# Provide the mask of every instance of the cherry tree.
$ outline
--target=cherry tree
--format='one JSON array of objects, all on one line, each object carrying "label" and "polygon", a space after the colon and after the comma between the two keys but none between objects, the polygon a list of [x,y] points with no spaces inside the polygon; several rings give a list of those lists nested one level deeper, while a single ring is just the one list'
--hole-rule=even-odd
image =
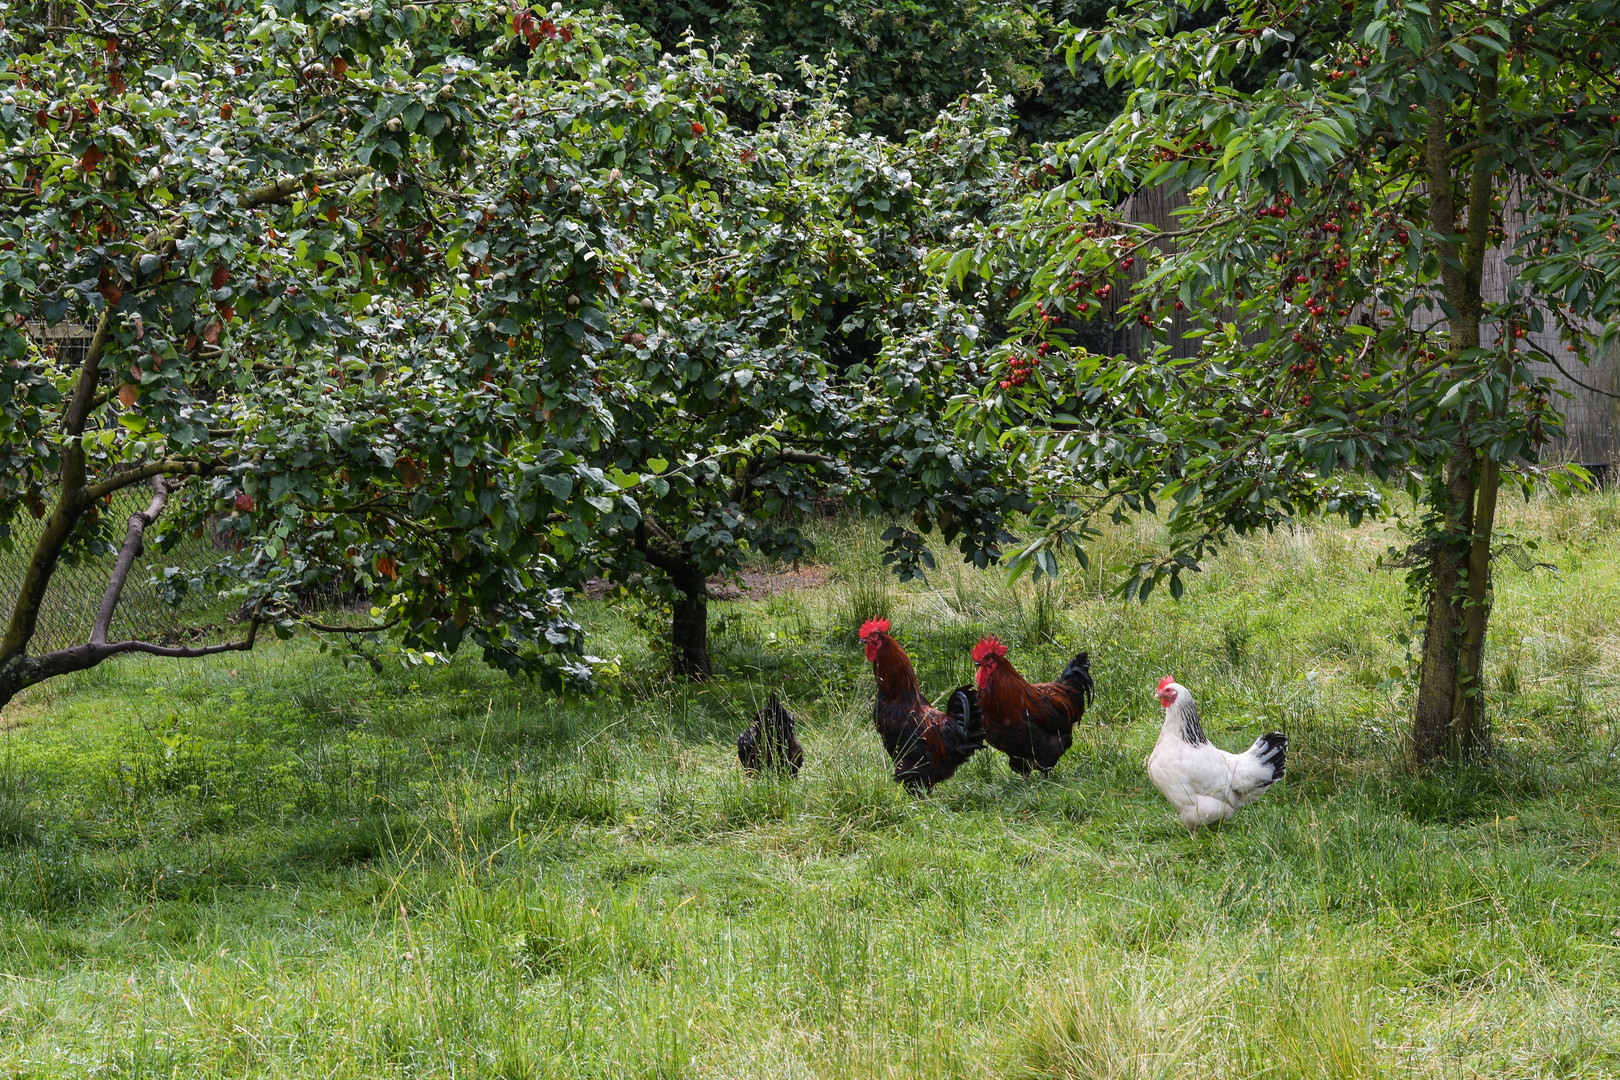
[{"label": "cherry tree", "polygon": [[[1579,482],[1542,456],[1562,425],[1545,361],[1580,365],[1605,354],[1617,328],[1620,119],[1620,4],[1295,0],[1191,5],[1197,27],[1178,6],[1144,2],[1123,6],[1107,28],[1071,32],[1069,57],[1097,61],[1130,91],[1126,108],[1106,129],[1057,149],[1053,182],[1000,225],[937,260],[957,280],[976,273],[1022,290],[1015,336],[998,344],[1006,375],[962,409],[963,422],[995,437],[1033,488],[1043,532],[1014,562],[1050,573],[1063,547],[1083,551],[1101,518],[1164,510],[1173,542],[1164,554],[1128,569],[1125,592],[1143,598],[1161,582],[1173,593],[1228,537],[1325,511],[1355,519],[1383,508],[1364,476],[1405,483],[1424,509],[1419,537],[1398,556],[1426,613],[1412,742],[1419,760],[1474,752],[1487,741],[1481,684],[1501,489]],[[1147,343],[1135,360],[1070,348],[1074,328],[1109,307]],[[1156,186],[1183,194],[1187,204],[1164,229],[1129,221],[1119,208],[1126,193]],[[1488,253],[1505,244],[1514,276],[1503,295],[1487,295],[1483,272]],[[1197,348],[1172,348],[1171,324],[1187,318]],[[1555,330],[1558,352],[1542,353],[1527,335]]]}]

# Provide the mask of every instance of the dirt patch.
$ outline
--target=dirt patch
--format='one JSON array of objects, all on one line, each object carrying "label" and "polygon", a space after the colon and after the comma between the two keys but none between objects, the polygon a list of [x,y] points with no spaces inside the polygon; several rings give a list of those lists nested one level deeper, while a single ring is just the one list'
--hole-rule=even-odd
[{"label": "dirt patch", "polygon": [[[782,593],[820,587],[831,579],[831,569],[823,566],[808,566],[773,572],[744,570],[736,581],[714,576],[708,580],[709,599],[721,601],[758,600]],[[616,586],[603,579],[593,578],[586,581],[583,591],[588,599],[600,599],[613,592]]]},{"label": "dirt patch", "polygon": [[717,600],[761,599],[781,593],[819,587],[827,583],[831,576],[830,568],[821,566],[807,566],[796,570],[790,569],[779,572],[765,572],[745,571],[740,574],[740,582],[711,578],[708,583],[710,598]]}]

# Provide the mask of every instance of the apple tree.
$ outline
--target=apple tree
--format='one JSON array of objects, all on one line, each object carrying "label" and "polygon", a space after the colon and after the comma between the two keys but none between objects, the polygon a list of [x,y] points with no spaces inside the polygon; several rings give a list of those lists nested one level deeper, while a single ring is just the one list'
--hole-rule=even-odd
[{"label": "apple tree", "polygon": [[[990,488],[964,498],[959,480],[988,469],[955,453],[951,428],[932,421],[958,369],[902,350],[912,408],[901,420],[878,404],[873,359],[831,364],[822,345],[829,326],[868,326],[873,341],[902,332],[917,310],[902,299],[933,228],[978,211],[1001,160],[971,101],[925,145],[901,150],[847,135],[835,110],[793,117],[778,89],[739,62],[688,48],[673,56],[613,17],[544,10],[282,0],[258,6],[231,1],[164,8],[86,5],[28,13],[0,28],[11,56],[0,113],[6,219],[0,226],[0,458],[0,542],[29,549],[0,642],[0,703],[27,685],[128,652],[181,657],[252,647],[263,625],[287,634],[299,627],[420,657],[477,645],[486,661],[557,686],[588,683],[593,665],[564,600],[566,589],[601,569],[686,602],[683,672],[706,673],[701,614],[707,575],[733,567],[747,549],[794,556],[803,542],[776,514],[822,489],[935,517],[981,557],[997,543],[1007,498]],[[239,605],[248,628],[239,640],[196,647],[107,638],[125,585],[140,554],[210,530],[227,546],[209,582]],[[50,583],[66,561],[106,563],[106,587],[89,641],[36,655],[30,648]],[[329,625],[304,612],[300,598],[322,588],[370,596],[373,614]],[[28,335],[62,323],[90,328],[90,348],[71,365]],[[118,535],[100,511],[111,495],[142,485],[152,497]],[[754,131],[727,123],[725,106],[780,119]],[[952,141],[936,178],[908,163]],[[948,467],[895,468],[925,452]]]},{"label": "apple tree", "polygon": [[[767,118],[750,129],[718,117],[686,125],[694,137],[690,198],[664,199],[638,230],[641,274],[627,279],[614,333],[619,349],[602,355],[605,402],[616,436],[587,460],[627,486],[593,550],[593,567],[670,603],[672,658],[676,672],[700,679],[711,673],[706,631],[707,579],[736,570],[749,552],[796,561],[811,549],[798,524],[824,496],[902,517],[890,532],[893,559],[906,574],[932,558],[916,527],[939,522],[947,540],[981,563],[997,555],[1019,495],[991,484],[992,461],[961,444],[943,414],[950,397],[972,384],[968,372],[943,348],[917,347],[932,337],[923,258],[960,220],[984,214],[1004,185],[1005,104],[994,95],[970,95],[904,144],[853,135],[837,85],[807,70],[812,95],[800,100],[724,56],[705,67],[689,48],[671,58],[668,70],[716,102],[754,93],[751,108]],[[665,185],[656,161],[625,161],[615,183]]]},{"label": "apple tree", "polygon": [[[290,633],[299,622],[352,640],[389,641],[418,656],[476,643],[487,661],[561,685],[589,680],[591,666],[562,597],[597,517],[615,506],[618,487],[584,458],[612,435],[592,357],[606,348],[614,295],[608,264],[627,263],[640,195],[608,190],[611,164],[651,143],[677,179],[688,149],[667,122],[672,106],[706,119],[708,103],[664,101],[659,82],[636,76],[655,65],[655,46],[617,22],[521,11],[513,19],[413,4],[227,3],[26,9],[0,28],[10,57],[0,115],[6,218],[0,226],[0,542],[14,543],[20,514],[40,518],[0,641],[0,703],[31,683],[129,652],[181,657],[252,647],[262,625]],[[193,648],[106,637],[136,555],[210,528],[229,540],[213,584],[227,585],[249,628],[240,640]],[[31,654],[41,603],[63,560],[101,554],[110,565],[95,629],[81,646]],[[373,616],[327,627],[299,613],[298,596],[321,586],[362,591],[374,599]],[[70,367],[24,332],[65,323],[91,328],[91,347]],[[152,500],[117,536],[99,511],[111,494],[144,485]],[[521,251],[493,270],[491,252]]]}]

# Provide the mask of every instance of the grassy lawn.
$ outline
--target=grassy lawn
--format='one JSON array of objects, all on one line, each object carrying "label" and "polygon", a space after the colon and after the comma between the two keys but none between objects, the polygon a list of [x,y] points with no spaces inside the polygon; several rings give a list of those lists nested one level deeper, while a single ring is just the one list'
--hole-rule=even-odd
[{"label": "grassy lawn", "polygon": [[[1493,767],[1415,776],[1396,764],[1409,699],[1408,614],[1399,574],[1371,569],[1393,531],[1318,526],[1235,545],[1176,602],[1123,605],[1095,574],[1042,589],[950,566],[924,584],[897,586],[882,576],[874,527],[821,525],[830,585],[713,608],[718,680],[697,690],[659,679],[632,609],[583,604],[599,652],[621,655],[623,675],[598,699],[557,704],[464,658],[439,669],[352,669],[303,641],[206,662],[128,660],[33,690],[0,717],[0,1077],[240,1075],[318,1077],[1050,1076],[1097,1077],[1620,1076],[1620,726],[1616,726],[1620,499],[1594,496],[1511,507],[1512,526],[1561,572],[1501,570],[1488,673],[1499,752]],[[896,788],[869,720],[871,674],[853,637],[860,617],[886,611],[935,695],[970,678],[969,648],[983,631],[1001,633],[1023,671],[1050,678],[1073,649],[1090,649],[1100,698],[1052,779],[1024,781],[988,752],[924,800]],[[1212,738],[1234,750],[1274,727],[1291,737],[1288,779],[1225,828],[1188,837],[1141,770],[1161,714],[1149,691],[1170,673],[1199,695]],[[731,740],[772,689],[796,712],[809,763],[797,783],[744,779]],[[1151,526],[1109,537],[1116,552],[1157,542]]]}]

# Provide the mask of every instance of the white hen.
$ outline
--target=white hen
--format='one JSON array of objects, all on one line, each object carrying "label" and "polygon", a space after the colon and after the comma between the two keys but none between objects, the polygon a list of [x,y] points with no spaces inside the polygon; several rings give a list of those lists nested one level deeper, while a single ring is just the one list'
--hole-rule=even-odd
[{"label": "white hen", "polygon": [[1284,774],[1287,738],[1278,732],[1262,735],[1245,753],[1231,754],[1211,744],[1199,723],[1195,702],[1187,690],[1168,676],[1160,681],[1157,694],[1166,711],[1160,735],[1145,764],[1151,780],[1177,811],[1183,824],[1191,831],[1209,823],[1227,820],[1238,810],[1252,802]]}]

